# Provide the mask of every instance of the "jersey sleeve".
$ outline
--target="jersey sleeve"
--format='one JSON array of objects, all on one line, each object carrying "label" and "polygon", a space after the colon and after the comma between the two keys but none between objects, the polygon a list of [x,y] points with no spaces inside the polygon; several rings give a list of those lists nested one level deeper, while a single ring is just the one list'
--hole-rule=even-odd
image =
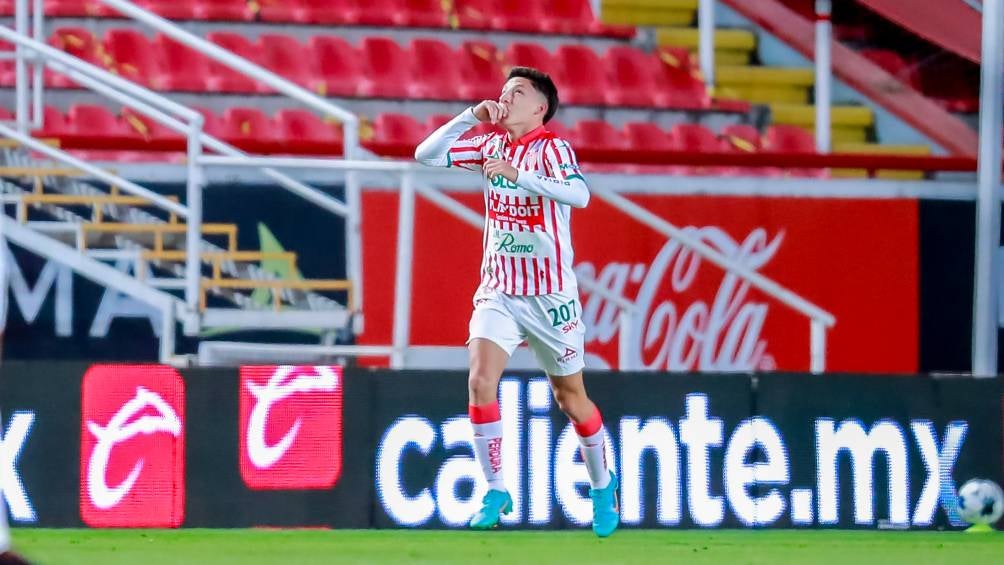
[{"label": "jersey sleeve", "polygon": [[483,148],[490,135],[483,135],[463,140],[459,139],[464,133],[480,123],[473,113],[473,108],[469,108],[439,128],[420,143],[415,152],[415,159],[421,163],[429,166],[448,167],[459,167],[475,171],[479,171],[484,162]]},{"label": "jersey sleeve", "polygon": [[543,154],[544,175],[521,171],[517,179],[517,185],[527,190],[546,197],[558,202],[578,208],[584,208],[589,202],[589,191],[588,186],[580,170],[573,150],[567,142],[558,138],[554,138],[546,143]]}]

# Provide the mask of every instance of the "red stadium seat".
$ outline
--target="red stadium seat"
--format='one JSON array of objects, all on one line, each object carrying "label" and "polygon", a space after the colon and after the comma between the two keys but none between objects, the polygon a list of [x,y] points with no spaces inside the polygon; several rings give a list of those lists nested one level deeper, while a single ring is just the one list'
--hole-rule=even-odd
[{"label": "red stadium seat", "polygon": [[193,12],[196,19],[202,20],[225,21],[254,21],[257,17],[256,10],[253,9],[252,4],[243,0],[193,0]]},{"label": "red stadium seat", "polygon": [[491,15],[491,27],[494,29],[513,32],[536,33],[543,31],[542,23],[544,16],[540,2],[520,0],[498,0],[493,3]]},{"label": "red stadium seat", "polygon": [[762,149],[763,143],[759,131],[753,126],[739,124],[741,125],[730,125],[723,128],[721,132],[720,146],[723,151],[732,152],[757,152]]},{"label": "red stadium seat", "polygon": [[46,16],[63,17],[98,17],[117,16],[118,12],[102,3],[97,0],[44,0],[44,12]]},{"label": "red stadium seat", "polygon": [[[260,84],[255,80],[221,63],[211,60],[209,64],[209,75],[206,80],[209,92],[234,93],[269,92],[268,87]],[[254,44],[244,36],[236,33],[222,32],[210,32],[207,36],[208,40],[232,52],[253,62],[261,64],[264,58],[260,46]]]},{"label": "red stadium seat", "polygon": [[[718,151],[719,140],[713,132],[698,124],[683,123],[674,125],[669,131],[670,143],[670,149],[680,151],[688,151],[706,153],[713,153]],[[727,170],[720,167],[688,166],[674,165],[667,168],[668,172],[675,174],[703,175],[712,174],[724,174]]]},{"label": "red stadium seat", "polygon": [[104,106],[80,104],[73,105],[67,113],[67,126],[68,130],[79,136],[127,138],[141,139],[139,132],[128,125]]},{"label": "red stadium seat", "polygon": [[671,128],[670,133],[673,149],[688,151],[713,152],[718,151],[719,142],[717,136],[712,132],[706,128],[698,124],[677,124]]},{"label": "red stadium seat", "polygon": [[704,85],[695,75],[696,71],[692,65],[690,52],[683,48],[662,48],[657,53],[658,61],[656,73],[657,89],[655,96],[656,105],[662,108],[685,109],[701,109],[706,108],[711,104]]},{"label": "red stadium seat", "polygon": [[457,24],[463,29],[483,30],[492,28],[492,20],[495,10],[494,3],[490,0],[455,0],[454,7]]},{"label": "red stadium seat", "polygon": [[506,49],[505,56],[505,67],[520,66],[527,66],[539,69],[553,76],[557,65],[553,57],[543,46],[536,44],[518,42],[514,42]]},{"label": "red stadium seat", "polygon": [[228,135],[229,124],[226,123],[222,117],[210,110],[202,107],[193,107],[193,109],[199,112],[203,116],[204,120],[203,131],[208,134],[221,140],[225,139]]},{"label": "red stadium seat", "polygon": [[348,0],[270,0],[263,3],[260,12],[262,19],[268,21],[293,22],[306,24],[339,25],[353,24],[357,22],[358,12],[355,2]]},{"label": "red stadium seat", "polygon": [[38,137],[46,138],[49,137],[56,137],[65,135],[71,132],[67,122],[66,116],[58,109],[52,106],[45,106],[43,112],[43,127],[32,134]]},{"label": "red stadium seat", "polygon": [[[16,73],[15,68],[16,64],[14,60],[0,60],[0,86],[5,87],[12,87],[16,85]],[[0,53],[13,52],[15,48],[12,44],[6,42],[0,41]]]},{"label": "red stadium seat", "polygon": [[363,40],[361,48],[364,72],[360,80],[358,94],[364,97],[393,98],[407,98],[409,93],[409,85],[412,66],[410,53],[402,48],[392,39],[385,37],[368,37]]},{"label": "red stadium seat", "polygon": [[[780,152],[811,153],[815,152],[815,139],[812,133],[797,126],[779,124],[768,127],[764,140],[763,148],[766,150]],[[827,169],[803,169],[789,168],[782,170],[773,170],[774,173],[786,176],[809,177],[824,177],[828,175]]]},{"label": "red stadium seat", "polygon": [[[574,148],[580,152],[579,159],[582,162],[581,151],[604,151],[629,149],[628,141],[625,135],[607,122],[602,120],[581,120],[575,124],[572,136],[574,140]],[[584,171],[613,172],[626,170],[625,165],[616,163],[588,163],[583,165]]]},{"label": "red stadium seat", "polygon": [[401,19],[404,11],[403,0],[352,0],[355,10],[355,14],[354,23],[358,25],[375,26],[383,27],[399,25]]},{"label": "red stadium seat", "polygon": [[271,121],[269,117],[256,108],[242,107],[231,107],[224,111],[223,120],[225,131],[224,137],[227,141],[256,152],[263,152],[269,149],[274,150],[282,142],[282,137],[276,126]]},{"label": "red stadium seat", "polygon": [[436,28],[449,26],[449,12],[441,0],[402,0],[403,9],[397,16],[395,20],[398,25],[414,27],[423,27]]},{"label": "red stadium seat", "polygon": [[[100,56],[104,52],[99,42],[89,30],[83,28],[69,27],[65,27],[55,30],[48,40],[49,44],[85,61],[100,67],[105,66]],[[56,88],[78,88],[77,84],[64,75],[46,68],[44,73],[46,85]]]},{"label": "red stadium seat", "polygon": [[624,130],[627,141],[628,147],[635,150],[669,150],[673,149],[673,143],[667,132],[654,123],[646,122],[629,122],[624,125]]},{"label": "red stadium seat", "polygon": [[411,98],[424,99],[455,99],[457,95],[457,86],[467,82],[466,74],[462,75],[461,66],[453,63],[457,58],[457,52],[444,42],[434,39],[417,39],[412,41],[409,47],[412,63],[412,77],[408,86],[408,93]]},{"label": "red stadium seat", "polygon": [[146,142],[152,144],[159,144],[158,150],[164,150],[165,146],[179,148],[184,145],[185,139],[181,133],[165,126],[147,116],[134,111],[128,108],[123,108],[121,112],[121,119],[125,126],[132,131]]},{"label": "red stadium seat", "polygon": [[607,80],[602,61],[592,49],[584,45],[561,45],[555,55],[555,65],[559,69],[555,78],[559,91],[559,99],[570,104],[595,105],[602,105],[606,103]]},{"label": "red stadium seat", "polygon": [[552,119],[548,123],[544,125],[545,129],[549,131],[557,137],[565,140],[575,145],[576,141],[575,136],[576,134],[574,130],[570,129],[561,122],[556,119]]},{"label": "red stadium seat", "polygon": [[155,13],[167,19],[174,20],[189,20],[196,19],[195,6],[195,0],[136,0],[135,3],[139,6]]},{"label": "red stadium seat", "polygon": [[581,120],[575,124],[573,136],[576,142],[576,149],[598,151],[620,149],[629,149],[629,144],[625,135],[607,122],[602,120]]},{"label": "red stadium seat", "polygon": [[297,6],[298,2],[287,0],[264,0],[259,3],[258,18],[263,21],[269,22],[292,23],[290,22],[305,23],[297,19],[294,13]]},{"label": "red stadium seat", "polygon": [[[719,143],[721,152],[746,153],[758,152],[763,149],[763,140],[757,128],[749,125],[740,124],[727,126],[722,129]],[[782,176],[784,172],[779,169],[771,167],[727,167],[722,173],[731,176]]]},{"label": "red stadium seat", "polygon": [[196,51],[161,34],[156,34],[152,44],[155,57],[160,63],[160,74],[151,78],[151,83],[155,89],[163,91],[173,91],[206,92],[210,61],[207,57]]},{"label": "red stadium seat", "polygon": [[606,101],[608,105],[621,106],[650,107],[654,105],[654,94],[657,90],[655,78],[654,61],[650,55],[632,47],[622,46],[616,46],[609,49],[604,58],[604,63],[608,77],[606,93]]},{"label": "red stadium seat", "polygon": [[280,136],[287,145],[295,144],[301,146],[307,146],[309,152],[321,154],[340,151],[343,138],[343,129],[340,123],[325,120],[316,114],[307,110],[293,109],[282,109],[275,114],[274,119]]},{"label": "red stadium seat", "polygon": [[498,99],[504,77],[502,69],[502,55],[492,43],[469,41],[463,43],[460,49],[460,63],[461,73],[464,79],[458,83],[458,92],[461,99],[470,100]]},{"label": "red stadium seat", "polygon": [[404,113],[381,113],[373,124],[373,136],[371,144],[378,149],[382,146],[407,146],[414,149],[426,135],[426,127],[412,116]]},{"label": "red stadium seat", "polygon": [[292,36],[283,34],[262,34],[258,39],[257,44],[262,57],[261,61],[265,67],[282,76],[308,89],[316,89],[318,85],[316,62],[311,51]]},{"label": "red stadium seat", "polygon": [[815,139],[811,133],[797,126],[781,124],[769,126],[766,132],[764,145],[764,149],[779,152],[815,152]]},{"label": "red stadium seat", "polygon": [[[539,3],[544,5],[544,16],[540,23],[543,31],[549,33],[573,35],[585,35],[590,33],[593,29],[594,18],[588,0],[550,0],[550,1]],[[597,28],[598,32],[603,28]]]},{"label": "red stadium seat", "polygon": [[14,0],[0,0],[0,17],[10,17],[15,15],[15,8],[16,8]]},{"label": "red stadium seat", "polygon": [[362,67],[358,52],[343,38],[335,36],[316,36],[310,38],[307,45],[313,59],[317,65],[318,91],[321,95],[336,96],[355,96],[362,76]]},{"label": "red stadium seat", "polygon": [[132,29],[120,29],[109,29],[104,36],[104,46],[109,58],[106,62],[108,67],[121,76],[145,86],[150,86],[155,77],[161,75],[160,62],[154,52],[151,42],[145,35]]}]

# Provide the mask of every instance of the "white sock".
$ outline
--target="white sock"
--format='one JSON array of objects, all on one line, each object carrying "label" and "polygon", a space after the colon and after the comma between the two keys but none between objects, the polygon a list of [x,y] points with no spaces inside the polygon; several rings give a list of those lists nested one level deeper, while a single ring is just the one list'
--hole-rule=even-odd
[{"label": "white sock", "polygon": [[477,460],[481,466],[484,475],[490,489],[505,491],[502,463],[502,421],[498,420],[493,422],[473,424],[475,453]]},{"label": "white sock", "polygon": [[585,437],[579,436],[580,446],[580,452],[582,456],[590,478],[590,482],[593,489],[601,489],[606,487],[610,482],[610,475],[606,461],[604,428],[602,425],[598,431],[591,435]]}]

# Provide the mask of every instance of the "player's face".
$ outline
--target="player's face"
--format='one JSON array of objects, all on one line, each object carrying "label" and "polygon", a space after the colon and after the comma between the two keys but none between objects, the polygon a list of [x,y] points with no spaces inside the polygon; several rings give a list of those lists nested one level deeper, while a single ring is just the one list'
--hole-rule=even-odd
[{"label": "player's face", "polygon": [[500,123],[504,126],[522,125],[542,120],[547,108],[546,98],[538,91],[528,79],[520,77],[515,77],[506,82],[498,102],[507,108],[508,114]]}]

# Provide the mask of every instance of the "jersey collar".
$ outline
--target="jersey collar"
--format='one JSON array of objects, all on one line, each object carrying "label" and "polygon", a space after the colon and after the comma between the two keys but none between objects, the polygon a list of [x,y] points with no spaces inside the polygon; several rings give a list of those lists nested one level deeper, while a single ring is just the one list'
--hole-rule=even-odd
[{"label": "jersey collar", "polygon": [[514,146],[524,145],[533,141],[544,135],[547,131],[543,125],[541,125],[527,133],[519,139],[514,142],[510,139],[509,134],[506,134],[506,140],[510,142]]}]

